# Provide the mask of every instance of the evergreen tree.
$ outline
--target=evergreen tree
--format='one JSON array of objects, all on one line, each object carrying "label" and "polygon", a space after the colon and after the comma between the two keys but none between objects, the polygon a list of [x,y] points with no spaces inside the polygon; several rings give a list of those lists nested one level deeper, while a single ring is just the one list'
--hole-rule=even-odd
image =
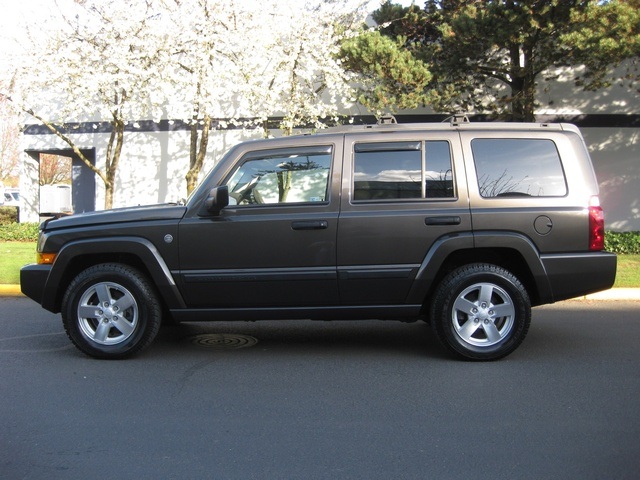
[{"label": "evergreen tree", "polygon": [[[470,110],[491,113],[499,118],[520,121],[534,121],[536,86],[542,75],[551,80],[557,68],[585,66],[584,73],[577,81],[579,85],[589,88],[598,88],[608,85],[612,79],[606,77],[613,67],[625,60],[638,58],[640,54],[640,0],[612,0],[608,2],[587,0],[426,0],[423,10],[415,6],[404,8],[394,5],[388,0],[374,15],[381,34],[390,37],[399,45],[398,49],[429,69],[433,77],[423,91],[431,91],[428,104],[440,111]],[[348,66],[361,73],[372,70],[365,65],[374,55],[358,57],[351,51]],[[389,95],[408,87],[400,81],[393,85],[382,75],[376,82],[389,90]],[[638,78],[633,72],[627,72],[632,81]],[[378,34],[368,30],[363,36],[374,36]]]}]

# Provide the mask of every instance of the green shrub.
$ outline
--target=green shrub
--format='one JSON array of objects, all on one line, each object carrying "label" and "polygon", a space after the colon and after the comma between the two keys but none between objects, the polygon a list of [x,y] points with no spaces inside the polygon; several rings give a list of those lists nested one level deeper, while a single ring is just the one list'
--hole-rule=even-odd
[{"label": "green shrub", "polygon": [[607,231],[605,235],[605,249],[608,251],[619,254],[640,254],[640,232],[619,232]]},{"label": "green shrub", "polygon": [[9,241],[32,242],[37,241],[38,235],[38,223],[12,223],[4,225],[0,225],[0,241]]},{"label": "green shrub", "polygon": [[5,224],[16,223],[18,220],[18,209],[15,207],[0,207],[0,226]]}]

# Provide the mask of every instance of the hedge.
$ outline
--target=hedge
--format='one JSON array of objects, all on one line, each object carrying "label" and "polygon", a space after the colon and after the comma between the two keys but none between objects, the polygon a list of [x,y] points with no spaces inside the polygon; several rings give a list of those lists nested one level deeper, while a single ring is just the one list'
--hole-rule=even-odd
[{"label": "hedge", "polygon": [[18,221],[18,209],[15,207],[0,207],[0,227],[7,224],[14,223]]},{"label": "hedge", "polygon": [[9,223],[11,224],[0,225],[0,241],[34,242],[37,240],[39,227],[38,223]]},{"label": "hedge", "polygon": [[619,254],[640,254],[640,232],[619,232],[607,231],[605,235],[605,250]]}]

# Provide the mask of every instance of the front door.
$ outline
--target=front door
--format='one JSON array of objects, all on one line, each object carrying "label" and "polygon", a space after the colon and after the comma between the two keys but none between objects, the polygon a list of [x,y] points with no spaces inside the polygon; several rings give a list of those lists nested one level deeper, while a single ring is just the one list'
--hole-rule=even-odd
[{"label": "front door", "polygon": [[231,205],[223,209],[219,217],[187,217],[180,225],[180,266],[182,286],[189,308],[258,308],[325,305],[337,303],[336,243],[339,196],[332,193],[332,158],[336,153],[335,145],[310,145],[301,147],[250,151],[244,153],[221,183],[229,187]]}]

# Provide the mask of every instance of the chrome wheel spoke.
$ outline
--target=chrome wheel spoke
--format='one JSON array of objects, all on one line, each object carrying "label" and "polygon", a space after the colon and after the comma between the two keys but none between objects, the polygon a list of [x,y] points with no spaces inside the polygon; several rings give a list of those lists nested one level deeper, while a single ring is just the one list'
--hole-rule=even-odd
[{"label": "chrome wheel spoke", "polygon": [[114,321],[111,326],[115,328],[124,336],[128,337],[134,330],[134,326],[125,319],[120,316],[118,321]]},{"label": "chrome wheel spoke", "polygon": [[100,321],[95,331],[93,338],[93,340],[100,343],[104,343],[107,339],[110,332],[111,326],[108,322],[104,322]]},{"label": "chrome wheel spoke", "polygon": [[458,297],[455,301],[454,306],[454,310],[456,310],[468,314],[472,314],[474,308],[476,308],[476,304],[470,301],[463,297]]},{"label": "chrome wheel spoke", "polygon": [[135,305],[135,300],[129,295],[124,295],[124,296],[117,300],[113,305],[118,311],[123,312],[134,305]]},{"label": "chrome wheel spoke", "polygon": [[480,288],[480,292],[478,300],[479,304],[487,306],[491,304],[491,300],[493,295],[494,288],[493,285],[487,284],[482,284]]},{"label": "chrome wheel spoke", "polygon": [[467,341],[472,338],[472,337],[477,331],[480,325],[476,323],[470,318],[458,331],[459,335],[465,340]]},{"label": "chrome wheel spoke", "polygon": [[106,283],[100,283],[95,286],[95,292],[98,298],[100,305],[110,305],[112,300],[111,294],[108,287]]},{"label": "chrome wheel spoke", "polygon": [[98,307],[93,305],[80,305],[78,308],[78,316],[82,318],[97,319],[101,318]]},{"label": "chrome wheel spoke", "polygon": [[514,306],[510,303],[503,303],[505,304],[496,305],[491,308],[495,313],[493,318],[499,318],[506,317],[514,315]]},{"label": "chrome wheel spoke", "polygon": [[483,325],[483,327],[487,337],[487,340],[492,344],[496,343],[502,339],[502,335],[496,326],[493,322],[489,322]]}]

